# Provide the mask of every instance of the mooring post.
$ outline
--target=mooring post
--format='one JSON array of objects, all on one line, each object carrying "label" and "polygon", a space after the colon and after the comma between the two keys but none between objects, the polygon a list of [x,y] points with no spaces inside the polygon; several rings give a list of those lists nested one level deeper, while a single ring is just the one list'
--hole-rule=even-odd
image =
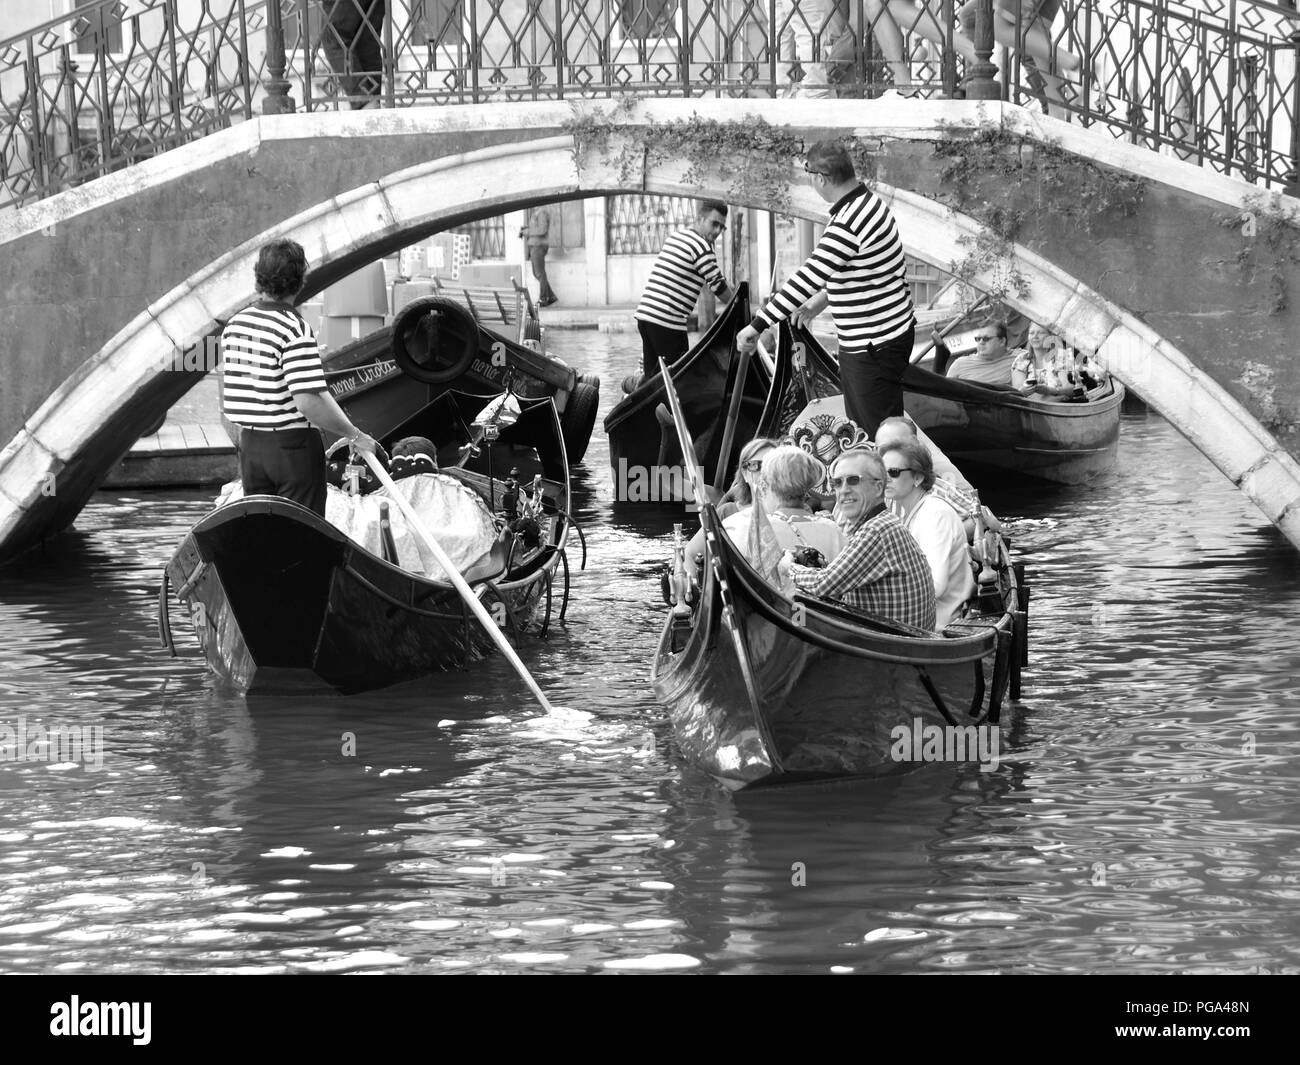
[{"label": "mooring post", "polygon": [[290,84],[284,76],[287,65],[281,4],[277,3],[266,4],[267,26],[267,52],[266,59],[268,76],[264,82],[266,93],[262,105],[263,114],[279,114],[295,112],[295,102],[289,94]]},{"label": "mooring post", "polygon": [[1001,99],[1001,88],[996,77],[998,69],[990,60],[994,47],[993,24],[993,0],[976,0],[974,34],[973,39],[976,59],[969,69],[964,84],[966,99],[996,100]]}]

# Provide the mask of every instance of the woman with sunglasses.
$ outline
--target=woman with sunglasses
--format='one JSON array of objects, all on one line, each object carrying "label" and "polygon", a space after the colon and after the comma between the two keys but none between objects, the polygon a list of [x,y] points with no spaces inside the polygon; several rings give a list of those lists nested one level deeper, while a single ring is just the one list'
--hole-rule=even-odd
[{"label": "woman with sunglasses", "polygon": [[[765,437],[758,437],[745,444],[740,453],[738,466],[731,486],[718,502],[717,511],[719,518],[725,521],[729,517],[742,511],[747,512],[753,501],[753,491],[761,476],[765,456],[779,445],[777,440]],[[702,527],[687,545],[686,559],[693,560],[705,551],[705,534]]]},{"label": "woman with sunglasses", "polygon": [[941,631],[960,611],[976,591],[965,528],[953,508],[930,492],[936,480],[930,452],[918,442],[904,441],[890,445],[881,455],[886,475],[884,498],[890,508],[916,540],[930,565],[934,581],[936,608],[936,630]]}]

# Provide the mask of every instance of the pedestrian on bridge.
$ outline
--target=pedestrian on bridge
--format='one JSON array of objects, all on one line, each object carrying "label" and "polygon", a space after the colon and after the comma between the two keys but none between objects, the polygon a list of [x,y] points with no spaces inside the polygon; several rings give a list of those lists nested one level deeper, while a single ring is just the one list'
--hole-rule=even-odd
[{"label": "pedestrian on bridge", "polygon": [[352,109],[360,109],[379,97],[382,89],[383,65],[382,39],[386,0],[320,0],[327,23],[322,34],[322,48],[337,78],[340,92],[350,99]]},{"label": "pedestrian on bridge", "polygon": [[837,337],[840,380],[847,416],[872,438],[883,418],[903,415],[903,377],[912,349],[916,325],[910,287],[906,279],[903,247],[894,218],[885,203],[859,180],[847,150],[838,142],[826,140],[814,143],[807,151],[803,166],[814,189],[830,206],[830,221],[809,258],[761,308],[750,323],[736,335],[739,348],[752,352],[761,333],[784,319],[803,321],[830,305]]},{"label": "pedestrian on bridge", "polygon": [[254,271],[259,300],[232,317],[221,334],[223,412],[239,429],[239,472],[245,495],[270,494],[290,499],[325,517],[327,491],[325,452],[319,428],[348,439],[353,451],[373,454],[378,443],[353,424],[328,391],[314,332],[293,304],[303,288],[307,264],[303,247],[293,240],[278,239],[262,247]]}]

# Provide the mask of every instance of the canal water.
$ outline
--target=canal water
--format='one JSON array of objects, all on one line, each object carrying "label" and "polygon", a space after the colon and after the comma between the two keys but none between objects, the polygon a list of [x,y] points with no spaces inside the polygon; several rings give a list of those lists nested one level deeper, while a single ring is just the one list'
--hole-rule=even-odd
[{"label": "canal water", "polygon": [[[667,557],[672,508],[613,506],[605,438],[599,427],[575,493],[591,550],[565,626],[523,656],[552,700],[566,709],[544,717],[503,661],[360,698],[245,699],[223,689],[206,671],[181,613],[174,612],[180,659],[159,651],[154,627],[159,571],[188,526],[206,511],[212,492],[100,494],[47,556],[0,572],[0,726],[103,728],[102,765],[42,760],[0,763],[0,971],[27,973],[513,972],[1268,973],[1300,971],[1297,756],[1300,752],[1300,557],[1246,500],[1158,416],[1126,415],[1116,471],[1086,488],[990,487],[985,496],[1006,519],[1033,581],[1032,659],[1022,703],[1006,717],[997,771],[935,762],[874,785],[734,796],[678,761],[646,678],[664,614],[656,572]],[[602,418],[640,357],[635,334],[552,333],[553,348],[578,368],[603,377]]]}]

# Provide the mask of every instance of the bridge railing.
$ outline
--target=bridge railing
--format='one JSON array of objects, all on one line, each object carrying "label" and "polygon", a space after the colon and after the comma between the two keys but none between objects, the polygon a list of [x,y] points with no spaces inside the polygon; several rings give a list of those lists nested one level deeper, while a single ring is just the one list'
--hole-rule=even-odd
[{"label": "bridge railing", "polygon": [[892,90],[911,97],[1007,98],[1264,185],[1297,187],[1300,25],[1293,7],[1241,0],[848,0],[322,0],[91,0],[74,11],[0,41],[0,209],[26,203],[264,112],[645,95],[686,97],[799,95],[870,98]]}]

